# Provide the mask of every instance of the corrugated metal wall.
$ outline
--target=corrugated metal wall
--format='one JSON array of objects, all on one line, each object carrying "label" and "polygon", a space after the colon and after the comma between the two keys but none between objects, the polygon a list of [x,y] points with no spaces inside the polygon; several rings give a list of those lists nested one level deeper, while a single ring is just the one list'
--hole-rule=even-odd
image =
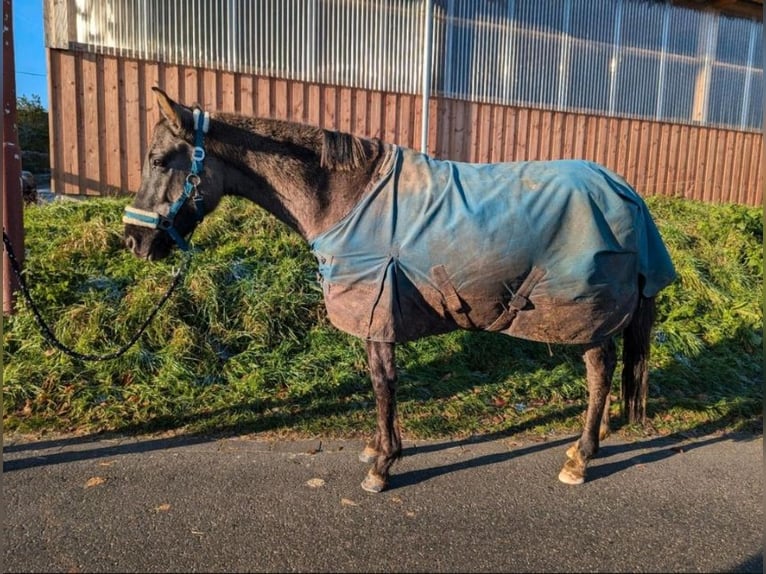
[{"label": "corrugated metal wall", "polygon": [[[471,101],[594,113],[759,131],[763,124],[763,25],[759,22],[647,0],[435,0],[431,93]],[[50,0],[54,21],[68,24],[52,26],[48,42],[51,47],[84,50],[167,63],[389,92],[418,94],[421,88],[424,0]]]},{"label": "corrugated metal wall", "polygon": [[[51,86],[50,107],[54,192],[72,194],[98,194],[134,192],[139,188],[141,165],[153,125],[160,116],[150,88],[157,84],[184,103],[200,102],[205,108],[300,121],[415,147],[420,140],[421,100],[419,96],[319,84],[80,52],[49,50]],[[709,201],[763,204],[762,134],[690,125],[475,102],[440,97],[429,102],[429,153],[437,157],[476,162],[512,161],[574,157],[595,160],[623,175],[644,195],[662,194]]]}]

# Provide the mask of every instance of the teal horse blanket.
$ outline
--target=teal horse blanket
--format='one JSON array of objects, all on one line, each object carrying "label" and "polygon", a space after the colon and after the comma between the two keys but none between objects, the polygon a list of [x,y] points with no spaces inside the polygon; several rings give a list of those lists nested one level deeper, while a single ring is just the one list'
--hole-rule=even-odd
[{"label": "teal horse blanket", "polygon": [[672,262],[643,200],[622,178],[596,163],[572,160],[486,164],[471,164],[437,160],[408,149],[392,146],[361,200],[344,219],[309,241],[317,260],[329,318],[341,330],[373,341],[400,342],[460,328],[490,330],[542,342],[587,343],[602,340],[622,330],[628,324],[640,296],[653,297],[676,277]]}]

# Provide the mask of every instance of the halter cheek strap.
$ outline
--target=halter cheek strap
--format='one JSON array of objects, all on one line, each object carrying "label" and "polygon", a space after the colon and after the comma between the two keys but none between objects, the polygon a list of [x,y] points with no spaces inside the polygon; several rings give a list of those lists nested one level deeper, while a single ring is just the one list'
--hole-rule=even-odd
[{"label": "halter cheek strap", "polygon": [[174,226],[174,220],[180,210],[190,197],[194,202],[196,217],[194,223],[194,228],[204,219],[204,199],[197,189],[200,182],[200,175],[203,171],[205,155],[204,144],[204,134],[208,132],[210,119],[208,112],[203,112],[199,109],[194,109],[193,116],[195,131],[195,145],[192,155],[191,169],[186,178],[181,196],[171,204],[167,215],[152,212],[128,206],[125,208],[122,220],[125,223],[153,229],[159,229],[168,233],[182,251],[188,251],[189,245],[182,235]]}]

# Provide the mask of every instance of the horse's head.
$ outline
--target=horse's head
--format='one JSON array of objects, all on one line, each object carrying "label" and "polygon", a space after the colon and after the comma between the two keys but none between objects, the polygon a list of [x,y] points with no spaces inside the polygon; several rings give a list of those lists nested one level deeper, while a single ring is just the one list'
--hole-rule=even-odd
[{"label": "horse's head", "polygon": [[143,168],[140,188],[131,206],[127,207],[123,219],[126,225],[124,234],[126,246],[139,257],[155,260],[168,256],[175,242],[182,250],[187,248],[186,240],[204,215],[216,207],[221,195],[222,183],[215,159],[205,157],[203,138],[209,127],[209,117],[197,109],[193,110],[175,102],[158,88],[154,88],[162,117],[155,127]]}]

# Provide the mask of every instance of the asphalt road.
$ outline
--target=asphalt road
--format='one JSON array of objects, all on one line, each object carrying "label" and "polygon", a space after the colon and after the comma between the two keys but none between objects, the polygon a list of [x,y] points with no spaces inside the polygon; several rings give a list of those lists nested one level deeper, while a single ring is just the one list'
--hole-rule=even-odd
[{"label": "asphalt road", "polygon": [[631,444],[608,438],[584,486],[563,486],[556,478],[570,439],[518,443],[512,438],[406,443],[405,457],[396,466],[391,489],[375,496],[358,487],[367,468],[356,459],[360,441],[262,441],[251,437],[125,438],[64,437],[34,442],[5,437],[3,467],[4,532],[3,571],[114,572],[356,571],[361,572],[510,572],[651,571],[662,572],[763,571],[763,436],[739,435],[681,439],[651,439]]}]

